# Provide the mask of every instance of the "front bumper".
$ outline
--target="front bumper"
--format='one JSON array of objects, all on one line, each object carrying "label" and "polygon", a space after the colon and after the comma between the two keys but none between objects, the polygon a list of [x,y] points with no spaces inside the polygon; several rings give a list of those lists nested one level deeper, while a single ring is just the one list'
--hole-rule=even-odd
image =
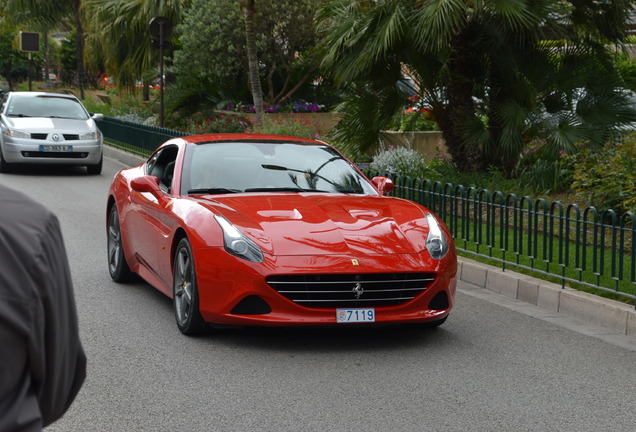
[{"label": "front bumper", "polygon": [[2,144],[2,157],[7,163],[14,164],[36,164],[59,165],[95,165],[99,163],[102,157],[102,143],[101,139],[89,140],[80,140],[57,142],[29,139],[20,139],[4,136]]},{"label": "front bumper", "polygon": [[[434,281],[427,285],[426,289],[411,300],[398,305],[375,307],[375,324],[422,323],[439,320],[447,315],[453,306],[455,300],[457,269],[456,255],[452,252],[441,261],[430,260],[428,253],[355,257],[337,255],[313,256],[268,257],[265,262],[259,264],[240,260],[227,261],[227,253],[221,248],[207,248],[194,251],[200,302],[200,312],[207,322],[230,325],[282,326],[336,325],[336,307],[306,307],[285,297],[268,284],[266,280],[271,275],[361,274],[402,272],[425,272],[434,275]],[[251,308],[246,303],[254,304],[257,298],[255,311],[244,313]],[[358,263],[357,267],[351,264],[354,258]],[[264,304],[268,307],[258,307]]]}]

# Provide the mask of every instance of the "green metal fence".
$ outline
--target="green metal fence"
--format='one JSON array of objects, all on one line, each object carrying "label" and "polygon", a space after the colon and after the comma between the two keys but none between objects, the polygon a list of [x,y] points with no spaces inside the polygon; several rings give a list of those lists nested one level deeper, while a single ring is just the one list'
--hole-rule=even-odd
[{"label": "green metal fence", "polygon": [[[611,210],[600,212],[591,206],[583,209],[576,205],[565,206],[560,203],[496,192],[421,180],[387,173],[396,185],[393,195],[423,204],[443,218],[453,233],[457,249],[470,256],[486,258],[504,269],[513,268],[554,279],[563,286],[567,285],[597,289],[636,301],[636,216],[630,212],[620,215]],[[188,135],[182,132],[144,125],[107,117],[99,125],[109,143],[115,142],[117,146],[139,154],[148,154],[169,138]],[[369,177],[377,174],[367,170]]]},{"label": "green metal fence", "polygon": [[171,138],[188,135],[187,133],[170,129],[150,126],[109,117],[105,117],[102,121],[99,122],[99,127],[109,144],[141,155],[148,155],[153,151],[161,144]]},{"label": "green metal fence", "polygon": [[[599,211],[593,207],[581,208],[574,204],[565,206],[561,203],[488,191],[388,174],[396,185],[393,195],[420,203],[436,213],[446,222],[453,234],[457,249],[469,255],[484,257],[505,269],[510,267],[525,270],[534,274],[547,276],[559,282],[562,286],[587,287],[613,293],[618,296],[636,300],[636,216],[630,212],[620,215],[612,210]],[[378,174],[369,171],[370,176]]]}]

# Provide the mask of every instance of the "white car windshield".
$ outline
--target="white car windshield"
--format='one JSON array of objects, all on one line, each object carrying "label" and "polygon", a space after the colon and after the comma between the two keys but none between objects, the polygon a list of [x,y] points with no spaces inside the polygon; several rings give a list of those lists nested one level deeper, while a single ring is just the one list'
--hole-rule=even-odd
[{"label": "white car windshield", "polygon": [[14,95],[9,99],[5,114],[9,117],[33,117],[60,118],[84,120],[88,119],[89,115],[77,99],[43,95],[33,96],[35,95]]},{"label": "white car windshield", "polygon": [[376,191],[362,175],[344,158],[330,146],[281,142],[215,142],[189,146],[186,156],[182,178],[182,194],[203,194],[251,192],[310,192],[347,193],[377,195]]}]

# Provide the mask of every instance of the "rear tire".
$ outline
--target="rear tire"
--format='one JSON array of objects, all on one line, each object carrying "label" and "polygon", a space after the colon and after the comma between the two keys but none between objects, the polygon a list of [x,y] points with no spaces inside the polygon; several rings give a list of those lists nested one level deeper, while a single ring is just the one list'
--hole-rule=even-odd
[{"label": "rear tire", "polygon": [[191,247],[187,238],[182,238],[178,244],[174,258],[173,275],[173,303],[176,321],[178,327],[181,332],[186,335],[197,335],[205,332],[207,325],[200,313],[199,306],[199,296],[196,275]]},{"label": "rear tire", "polygon": [[107,235],[108,268],[111,278],[118,283],[128,282],[135,279],[135,275],[130,269],[125,257],[122,240],[121,230],[116,206],[114,203],[110,208],[108,216]]}]

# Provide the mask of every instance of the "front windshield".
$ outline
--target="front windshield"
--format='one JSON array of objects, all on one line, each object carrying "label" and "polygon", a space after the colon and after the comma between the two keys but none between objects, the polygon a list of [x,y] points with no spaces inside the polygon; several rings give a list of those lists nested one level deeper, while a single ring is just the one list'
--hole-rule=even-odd
[{"label": "front windshield", "polygon": [[249,192],[319,192],[337,193],[378,194],[363,176],[351,166],[349,162],[330,146],[320,145],[271,142],[218,142],[188,146],[182,178],[182,194],[203,194]]},{"label": "front windshield", "polygon": [[8,106],[5,114],[12,117],[33,117],[62,118],[84,120],[89,118],[88,113],[77,100],[70,98],[50,96],[42,95],[43,96],[23,95],[13,95],[8,102]]}]

